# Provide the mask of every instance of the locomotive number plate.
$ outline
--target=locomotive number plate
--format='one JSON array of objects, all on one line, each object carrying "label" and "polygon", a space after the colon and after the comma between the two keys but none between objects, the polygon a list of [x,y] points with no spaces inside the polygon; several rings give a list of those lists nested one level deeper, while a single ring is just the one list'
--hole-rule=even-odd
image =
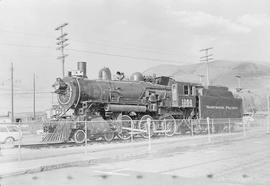
[{"label": "locomotive number plate", "polygon": [[182,99],[182,107],[192,107],[193,106],[192,101],[192,99]]}]

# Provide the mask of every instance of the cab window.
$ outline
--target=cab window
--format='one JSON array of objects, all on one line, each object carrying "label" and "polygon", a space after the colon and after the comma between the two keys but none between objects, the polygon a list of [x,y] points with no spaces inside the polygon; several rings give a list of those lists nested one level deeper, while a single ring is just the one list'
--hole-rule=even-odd
[{"label": "cab window", "polygon": [[184,95],[188,95],[189,94],[189,90],[188,87],[189,89],[188,85],[184,85]]}]

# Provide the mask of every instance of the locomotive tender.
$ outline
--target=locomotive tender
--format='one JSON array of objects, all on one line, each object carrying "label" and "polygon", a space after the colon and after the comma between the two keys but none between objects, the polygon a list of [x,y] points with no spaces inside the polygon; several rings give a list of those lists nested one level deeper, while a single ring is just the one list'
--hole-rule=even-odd
[{"label": "locomotive tender", "polygon": [[[231,92],[225,87],[218,87],[212,86],[204,87],[199,84],[193,83],[175,81],[174,79],[166,76],[145,78],[141,73],[134,73],[129,80],[111,80],[111,75],[109,70],[105,68],[99,72],[99,79],[95,80],[88,79],[86,73],[86,62],[78,62],[78,71],[73,75],[69,72],[67,77],[57,79],[54,85],[56,94],[58,95],[58,102],[61,108],[59,115],[60,118],[69,110],[73,110],[73,120],[77,121],[70,131],[69,139],[73,139],[78,143],[82,143],[85,139],[86,132],[89,139],[94,138],[98,135],[102,135],[107,141],[113,140],[115,134],[122,139],[129,139],[131,135],[130,130],[131,127],[140,130],[148,130],[147,123],[151,122],[151,135],[158,133],[163,133],[168,136],[172,136],[177,132],[183,133],[191,128],[188,122],[184,122],[180,126],[176,124],[176,119],[202,119],[207,117],[214,118],[240,118],[242,114],[242,100],[235,98]],[[86,131],[82,121],[87,121],[94,120],[98,118],[104,122],[88,122]],[[141,133],[142,136],[147,137],[147,133]],[[133,123],[136,119],[137,123]]]}]

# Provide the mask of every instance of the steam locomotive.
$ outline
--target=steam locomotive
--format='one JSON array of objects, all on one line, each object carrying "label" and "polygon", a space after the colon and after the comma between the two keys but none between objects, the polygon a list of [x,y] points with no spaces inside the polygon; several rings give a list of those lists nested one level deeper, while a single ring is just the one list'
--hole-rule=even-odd
[{"label": "steam locomotive", "polygon": [[[221,87],[211,86],[205,87],[199,84],[186,82],[179,82],[169,77],[164,76],[158,77],[146,77],[137,72],[131,75],[130,80],[112,80],[110,70],[107,68],[101,69],[98,80],[92,80],[87,78],[86,69],[86,62],[78,62],[77,67],[77,72],[73,73],[69,72],[67,77],[57,79],[53,86],[57,95],[58,102],[61,109],[58,114],[58,118],[63,118],[68,111],[72,111],[73,113],[69,132],[66,136],[78,143],[82,143],[86,139],[86,134],[89,139],[93,139],[99,136],[103,136],[105,140],[110,141],[117,135],[121,139],[129,139],[131,136],[131,127],[140,131],[148,131],[140,133],[143,137],[147,137],[149,128],[147,124],[151,123],[150,128],[150,134],[154,135],[158,133],[163,133],[168,136],[172,136],[176,133],[183,133],[191,129],[190,122],[184,122],[179,125],[176,121],[178,119],[186,119],[186,121],[194,119],[213,118],[240,118],[242,114],[242,100],[234,97],[227,87]],[[98,120],[103,122],[90,122],[85,125],[84,121],[92,121]],[[139,121],[135,123],[132,121]]]}]

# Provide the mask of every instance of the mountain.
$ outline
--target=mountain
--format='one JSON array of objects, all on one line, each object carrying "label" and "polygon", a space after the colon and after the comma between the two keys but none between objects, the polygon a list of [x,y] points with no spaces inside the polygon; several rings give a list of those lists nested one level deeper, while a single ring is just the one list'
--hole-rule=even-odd
[{"label": "mountain", "polygon": [[[248,90],[249,93],[253,95],[257,106],[259,110],[264,110],[267,108],[266,103],[266,96],[270,91],[270,63],[266,63],[249,61],[237,61],[218,60],[208,63],[209,73],[209,79],[210,85],[214,85],[227,86],[233,91],[238,87],[238,78],[235,76],[238,75],[241,77],[241,86],[244,90]],[[181,65],[165,65],[167,64],[156,66],[148,69],[143,73],[146,75],[151,75],[155,74],[158,76],[162,75],[169,76],[179,81],[192,82],[200,83],[200,75],[206,75],[206,63],[197,63],[199,64]],[[206,82],[206,78],[203,76],[202,81],[203,85]]]}]

